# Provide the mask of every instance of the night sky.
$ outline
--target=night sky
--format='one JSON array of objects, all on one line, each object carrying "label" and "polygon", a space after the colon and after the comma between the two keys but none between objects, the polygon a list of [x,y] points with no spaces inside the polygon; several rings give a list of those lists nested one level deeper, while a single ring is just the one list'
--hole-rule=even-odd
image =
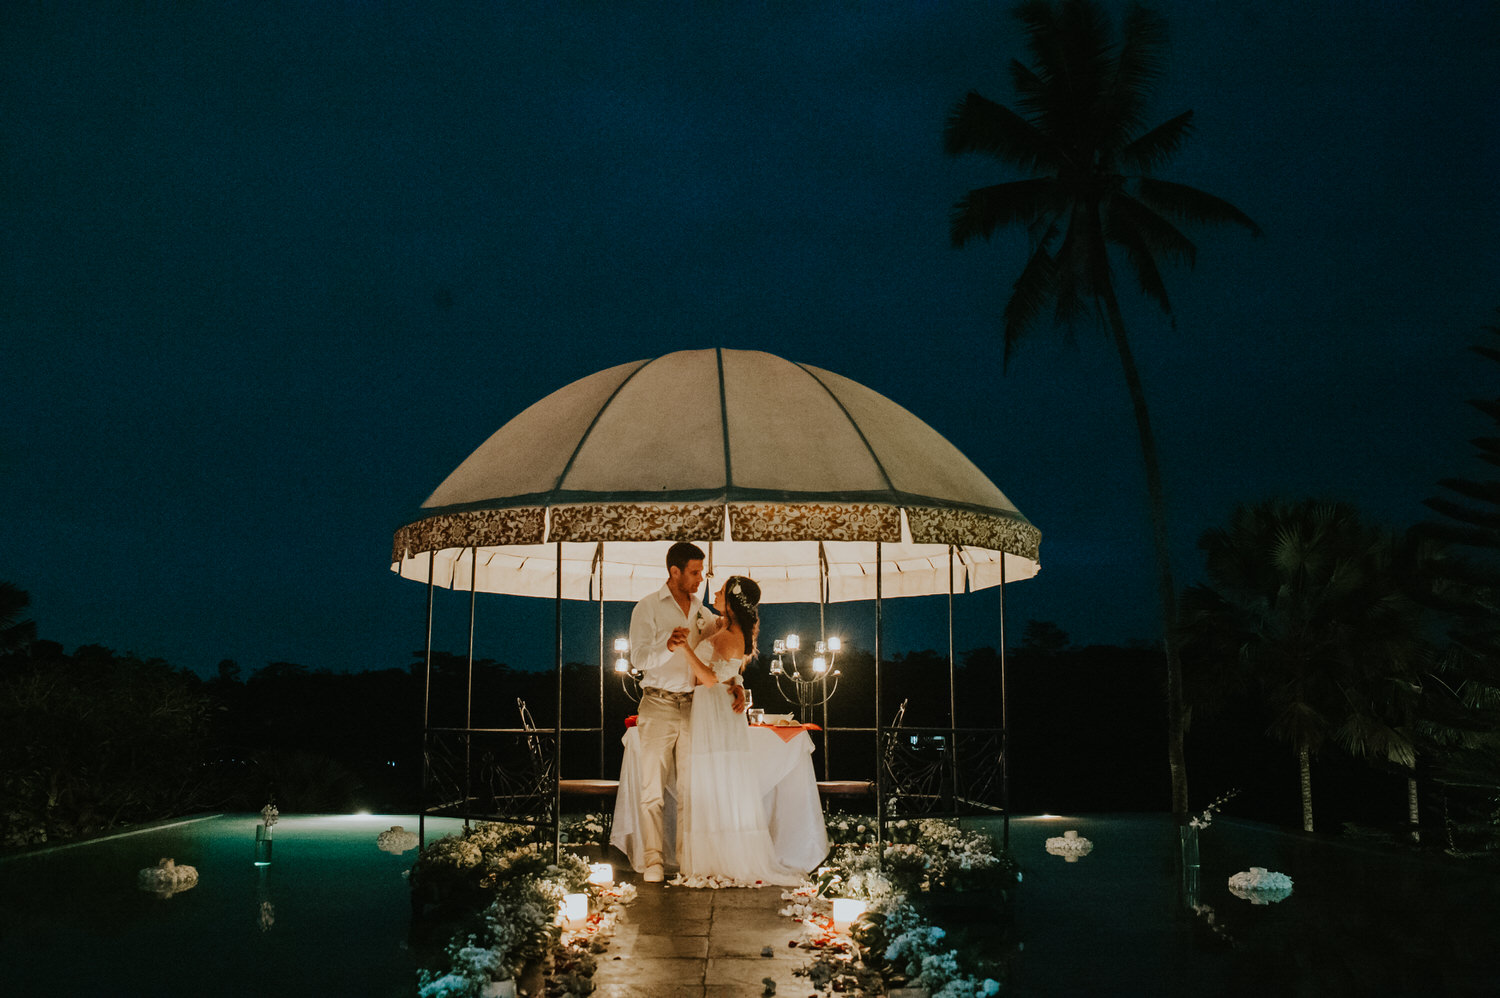
[{"label": "night sky", "polygon": [[[947,241],[948,207],[970,188],[1015,177],[996,162],[941,154],[944,116],[969,88],[1009,104],[1008,59],[1025,54],[1008,6],[977,2],[754,4],[259,4],[8,3],[0,15],[0,524],[0,577],[30,591],[40,634],[69,646],[96,642],[208,673],[225,657],[253,670],[277,659],[342,671],[405,665],[422,640],[423,589],[388,572],[391,533],[474,447],[537,398],[600,368],[691,347],[757,348],[844,374],[902,403],[966,452],[1043,532],[1041,575],[1008,589],[1010,620],[1053,619],[1079,642],[1123,642],[1159,631],[1137,441],[1115,355],[1101,334],[1034,338],[1001,374],[998,315],[1023,258],[1020,236],[954,251]],[[1163,5],[1175,46],[1152,123],[1194,108],[1198,133],[1165,175],[1237,203],[1267,234],[1198,232],[1198,269],[1168,272],[1176,328],[1138,301],[1125,302],[1167,475],[1179,579],[1198,578],[1196,537],[1243,501],[1320,496],[1351,500],[1377,520],[1408,525],[1443,476],[1483,474],[1466,440],[1491,429],[1463,400],[1496,395],[1493,371],[1464,352],[1500,303],[1499,15],[1493,3],[1297,0],[1232,5],[1179,1]],[[545,663],[552,609],[543,600],[482,599],[481,654],[522,665]],[[888,608],[894,650],[945,645],[939,599]],[[960,599],[958,648],[994,643],[994,593]],[[587,611],[569,612],[569,655],[590,656]],[[768,609],[770,627],[811,627],[816,609]],[[464,600],[447,599],[439,641],[455,647]],[[834,609],[838,626],[857,636],[872,613],[858,604]]]}]

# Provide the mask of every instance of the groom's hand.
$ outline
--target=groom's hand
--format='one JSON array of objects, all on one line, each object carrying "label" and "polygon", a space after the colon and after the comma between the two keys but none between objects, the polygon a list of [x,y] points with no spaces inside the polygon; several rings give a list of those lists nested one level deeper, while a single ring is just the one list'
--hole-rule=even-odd
[{"label": "groom's hand", "polygon": [[736,683],[731,683],[730,687],[733,699],[733,709],[735,713],[743,713],[746,708],[746,695],[744,687]]},{"label": "groom's hand", "polygon": [[668,651],[673,651],[687,643],[688,629],[685,627],[675,627],[668,639],[666,647]]}]

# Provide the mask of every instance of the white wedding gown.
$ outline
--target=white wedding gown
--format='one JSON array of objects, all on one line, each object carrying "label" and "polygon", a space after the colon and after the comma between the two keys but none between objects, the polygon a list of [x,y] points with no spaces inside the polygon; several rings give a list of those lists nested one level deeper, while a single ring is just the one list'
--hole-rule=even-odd
[{"label": "white wedding gown", "polygon": [[696,650],[698,657],[711,666],[719,683],[694,687],[691,717],[691,739],[679,867],[682,877],[714,876],[745,884],[799,885],[805,872],[782,865],[776,857],[750,752],[746,717],[733,711],[733,696],[724,682],[737,675],[742,659],[714,659],[713,641],[705,641]]}]

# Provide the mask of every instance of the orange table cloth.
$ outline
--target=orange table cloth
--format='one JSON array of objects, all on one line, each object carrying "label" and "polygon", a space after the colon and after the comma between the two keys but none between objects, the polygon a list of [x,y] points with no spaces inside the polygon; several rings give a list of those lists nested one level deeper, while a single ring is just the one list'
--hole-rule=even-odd
[{"label": "orange table cloth", "polygon": [[770,730],[777,734],[784,742],[789,742],[798,734],[804,731],[812,732],[821,730],[820,726],[810,723],[805,724],[785,726],[761,724],[751,726]]}]

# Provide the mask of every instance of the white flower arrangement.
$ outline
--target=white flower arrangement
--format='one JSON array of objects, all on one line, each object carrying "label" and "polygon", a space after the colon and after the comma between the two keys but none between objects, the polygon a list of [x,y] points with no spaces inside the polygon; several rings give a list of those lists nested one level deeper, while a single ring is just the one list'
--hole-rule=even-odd
[{"label": "white flower arrangement", "polygon": [[1048,854],[1062,857],[1067,862],[1074,863],[1091,852],[1093,847],[1091,840],[1080,836],[1076,830],[1068,830],[1061,836],[1048,838],[1045,842],[1045,849]]},{"label": "white flower arrangement", "polygon": [[262,822],[265,827],[269,829],[277,823],[279,819],[279,811],[276,807],[273,802],[269,802],[260,811],[263,820]]},{"label": "white flower arrangement", "polygon": [[604,836],[607,824],[605,815],[601,812],[590,812],[579,816],[570,816],[563,819],[561,833],[563,842],[572,845],[605,845]]},{"label": "white flower arrangement", "polygon": [[418,834],[404,830],[403,826],[397,825],[379,833],[377,837],[377,847],[382,851],[398,855],[416,847],[419,843]]},{"label": "white flower arrangement", "polygon": [[[928,923],[908,899],[902,884],[924,891],[958,871],[1000,868],[1006,861],[994,854],[992,841],[983,833],[964,831],[954,822],[941,819],[900,819],[885,826],[894,841],[880,850],[855,839],[863,820],[837,813],[829,818],[829,836],[837,843],[827,863],[804,886],[781,894],[788,903],[780,913],[803,921],[815,940],[833,930],[829,912],[832,894],[866,901],[866,913],[883,920],[884,958],[902,967],[911,986],[925,990],[934,998],[990,998],[1000,992],[1000,983],[992,979],[980,980],[963,972],[957,950],[945,944],[946,930]],[[832,962],[826,953],[798,973],[816,984],[819,971],[826,978]],[[880,868],[883,857],[888,869]]]},{"label": "white flower arrangement", "polygon": [[[419,859],[412,882],[439,886],[457,876],[462,883],[495,891],[492,900],[479,915],[477,931],[453,938],[447,947],[445,967],[419,970],[418,982],[421,998],[477,998],[493,992],[494,982],[516,977],[527,964],[551,955],[565,970],[572,990],[581,995],[594,966],[590,950],[612,931],[621,906],[636,899],[635,887],[625,884],[607,887],[588,884],[588,861],[570,852],[551,863],[550,850],[531,840],[529,829],[492,822],[474,827],[464,834],[437,840]],[[594,896],[596,911],[581,928],[563,929],[559,919],[564,894],[586,891]]]},{"label": "white flower arrangement", "polygon": [[139,871],[137,883],[139,889],[156,894],[160,898],[167,899],[173,895],[190,889],[197,885],[199,876],[195,867],[188,865],[177,865],[172,858],[162,858],[156,867],[143,868]]},{"label": "white flower arrangement", "polygon": [[1232,875],[1228,880],[1229,891],[1234,895],[1257,905],[1265,905],[1282,901],[1291,895],[1293,888],[1293,881],[1284,874],[1259,867],[1252,867],[1248,870]]}]

